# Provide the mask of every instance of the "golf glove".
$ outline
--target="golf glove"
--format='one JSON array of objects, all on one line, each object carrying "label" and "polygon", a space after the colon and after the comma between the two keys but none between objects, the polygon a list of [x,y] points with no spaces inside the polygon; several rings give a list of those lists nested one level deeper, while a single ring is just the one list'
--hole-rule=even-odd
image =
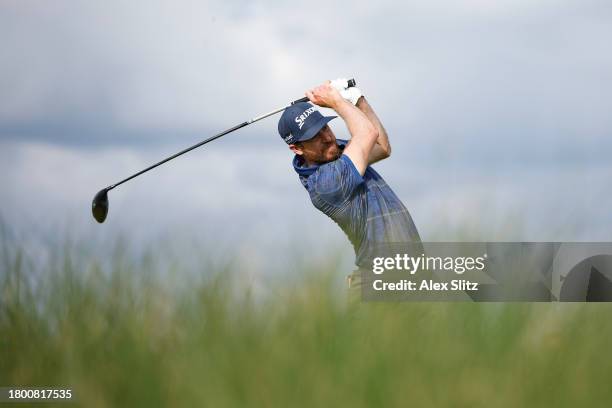
[{"label": "golf glove", "polygon": [[342,97],[346,100],[350,102],[354,105],[356,105],[359,99],[363,95],[360,89],[356,87],[348,87],[348,80],[345,78],[339,78],[334,80],[330,81],[330,85],[337,90],[338,90]]}]

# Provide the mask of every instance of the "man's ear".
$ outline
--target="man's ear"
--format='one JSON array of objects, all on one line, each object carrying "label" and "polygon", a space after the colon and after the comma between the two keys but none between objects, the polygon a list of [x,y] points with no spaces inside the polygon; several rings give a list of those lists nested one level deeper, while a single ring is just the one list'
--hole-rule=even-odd
[{"label": "man's ear", "polygon": [[298,155],[303,155],[303,150],[301,149],[301,145],[292,144],[288,145],[288,146],[291,151]]}]

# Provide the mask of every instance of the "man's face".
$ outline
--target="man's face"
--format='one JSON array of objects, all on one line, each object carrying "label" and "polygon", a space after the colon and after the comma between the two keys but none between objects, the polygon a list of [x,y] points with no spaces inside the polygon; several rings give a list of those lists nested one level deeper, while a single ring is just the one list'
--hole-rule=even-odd
[{"label": "man's face", "polygon": [[309,140],[290,145],[291,150],[297,154],[301,154],[305,161],[311,163],[326,163],[335,160],[339,157],[341,152],[336,142],[336,138],[333,132],[329,126],[325,125],[317,134],[316,136]]}]

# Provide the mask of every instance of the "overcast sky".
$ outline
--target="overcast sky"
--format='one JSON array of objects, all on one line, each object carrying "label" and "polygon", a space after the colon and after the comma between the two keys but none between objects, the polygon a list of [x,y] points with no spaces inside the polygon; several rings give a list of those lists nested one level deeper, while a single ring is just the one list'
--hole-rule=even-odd
[{"label": "overcast sky", "polygon": [[[14,230],[52,235],[61,229],[92,240],[112,240],[118,233],[133,234],[136,241],[190,231],[223,245],[260,262],[264,269],[275,251],[295,250],[305,239],[315,251],[352,251],[339,228],[313,208],[290,165],[291,156],[276,133],[277,117],[264,120],[192,153],[114,190],[110,195],[111,209],[106,225],[94,225],[89,205],[95,192],[180,149],[224,129],[302,96],[306,88],[339,76],[354,76],[388,129],[394,149],[394,157],[376,166],[408,207],[425,239],[453,239],[473,230],[483,239],[520,240],[611,240],[612,117],[610,113],[612,89],[612,7],[608,1],[353,1],[350,6],[326,2],[108,1],[91,2],[3,0],[0,4],[0,180],[3,184],[1,216]],[[338,137],[346,137],[346,127],[337,119],[332,126]]]}]

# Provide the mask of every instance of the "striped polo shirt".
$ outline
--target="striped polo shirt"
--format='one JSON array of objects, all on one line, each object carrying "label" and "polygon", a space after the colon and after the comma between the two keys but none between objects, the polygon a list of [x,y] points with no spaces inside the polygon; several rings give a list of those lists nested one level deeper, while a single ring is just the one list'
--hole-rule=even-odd
[{"label": "striped polo shirt", "polygon": [[[348,237],[354,248],[356,256],[356,265],[360,268],[368,268],[372,258],[377,256],[378,249],[388,243],[420,243],[420,238],[415,225],[407,209],[381,176],[369,165],[362,177],[349,157],[343,154],[338,159],[327,163],[305,167],[302,157],[297,154],[293,160],[293,165],[314,206],[337,223]],[[342,149],[348,144],[346,140],[337,139],[338,146]]]}]

